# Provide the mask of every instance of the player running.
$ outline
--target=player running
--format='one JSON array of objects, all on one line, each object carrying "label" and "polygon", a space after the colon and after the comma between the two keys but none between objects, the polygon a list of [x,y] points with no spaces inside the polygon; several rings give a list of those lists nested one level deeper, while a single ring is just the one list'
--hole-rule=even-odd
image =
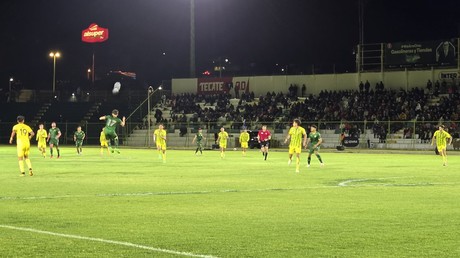
[{"label": "player running", "polygon": [[227,140],[229,136],[227,132],[226,132],[224,127],[221,127],[220,131],[217,138],[216,143],[218,143],[220,148],[221,154],[221,159],[225,158],[225,151],[227,147]]},{"label": "player running", "polygon": [[447,146],[447,139],[449,139],[448,145],[451,145],[453,139],[451,135],[446,131],[445,130],[445,126],[443,125],[439,125],[438,129],[433,135],[433,137],[431,143],[432,147],[434,145],[434,141],[436,138],[436,146],[439,153],[442,157],[443,161],[443,166],[447,166],[447,154],[446,150]]},{"label": "player running", "polygon": [[19,162],[20,176],[25,176],[24,160],[29,170],[29,176],[33,176],[32,166],[29,158],[30,148],[30,139],[34,136],[34,132],[28,125],[24,124],[25,119],[24,116],[17,116],[17,124],[13,126],[11,135],[9,140],[9,144],[12,144],[14,136],[16,136],[17,149],[17,153]]},{"label": "player running", "polygon": [[320,166],[323,168],[324,164],[319,153],[321,142],[322,144],[322,139],[321,134],[317,131],[317,127],[316,125],[312,125],[310,129],[310,132],[307,138],[307,142],[306,145],[309,146],[309,152],[307,162],[307,167],[310,167],[311,157],[312,154],[314,153],[320,162]]},{"label": "player running", "polygon": [[246,151],[248,147],[248,143],[250,139],[250,136],[246,129],[243,129],[243,132],[240,134],[239,141],[242,148],[242,153],[244,157],[246,155]]},{"label": "player running", "polygon": [[166,145],[167,133],[165,129],[164,131],[164,126],[163,124],[159,124],[159,128],[155,130],[153,135],[153,139],[156,144],[157,149],[159,154],[159,159],[162,159],[164,164],[166,161]]},{"label": "player running", "polygon": [[196,156],[199,150],[201,155],[202,155],[202,142],[205,138],[202,133],[202,130],[203,129],[199,128],[197,133],[194,137],[192,141],[192,145],[196,140],[197,147],[195,153]]},{"label": "player running", "polygon": [[106,122],[104,129],[104,133],[107,141],[112,153],[114,152],[114,148],[112,148],[112,141],[114,142],[115,148],[115,152],[116,150],[118,154],[120,154],[119,147],[119,139],[117,133],[116,134],[117,125],[121,125],[123,128],[125,125],[126,118],[124,116],[122,119],[118,118],[119,112],[117,109],[114,109],[111,115],[102,116],[98,119],[101,120],[105,120]]},{"label": "player running", "polygon": [[46,158],[46,150],[47,132],[44,128],[44,126],[43,124],[39,124],[39,128],[37,131],[36,135],[36,139],[38,143],[38,148],[44,158]]},{"label": "player running", "polygon": [[86,136],[84,130],[83,132],[81,126],[78,126],[73,138],[77,149],[77,154],[80,155],[82,154],[82,148],[83,142]]},{"label": "player running", "polygon": [[260,145],[262,154],[263,154],[264,158],[264,160],[266,160],[268,155],[269,143],[271,139],[271,134],[269,130],[267,130],[267,126],[265,125],[263,125],[261,130],[259,130],[258,135],[258,141]]},{"label": "player running", "polygon": [[106,137],[104,132],[104,128],[102,128],[100,135],[100,147],[101,145],[100,150],[100,154],[102,157],[103,153],[103,149],[106,148],[107,150],[108,155],[110,155],[110,153]]},{"label": "player running", "polygon": [[300,155],[302,148],[302,143],[303,141],[303,146],[306,146],[307,137],[306,132],[304,128],[300,126],[301,123],[299,119],[294,119],[293,121],[293,125],[290,129],[286,138],[284,142],[285,144],[290,138],[289,151],[289,156],[288,165],[290,165],[292,161],[292,157],[295,152],[296,154],[296,172],[299,173],[300,171]]},{"label": "player running", "polygon": [[52,122],[51,127],[49,130],[47,141],[49,142],[50,152],[50,158],[53,158],[53,148],[56,147],[57,153],[57,158],[60,158],[59,141],[59,139],[61,136],[62,135],[60,129],[57,127],[55,122]]}]

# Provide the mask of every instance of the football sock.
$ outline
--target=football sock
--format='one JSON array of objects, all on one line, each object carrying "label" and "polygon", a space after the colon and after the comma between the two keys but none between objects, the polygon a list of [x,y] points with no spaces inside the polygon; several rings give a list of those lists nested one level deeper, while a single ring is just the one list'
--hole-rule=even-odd
[{"label": "football sock", "polygon": [[[199,148],[196,148],[195,154],[198,152]],[[200,151],[201,151],[201,150],[200,149]]]},{"label": "football sock", "polygon": [[103,147],[101,147],[100,149],[100,153],[102,156],[103,152]]},{"label": "football sock", "polygon": [[309,156],[307,160],[308,165],[310,165],[311,160],[311,156]]},{"label": "football sock", "polygon": [[19,163],[20,172],[23,173],[24,173],[24,164],[23,160],[20,160]]},{"label": "football sock", "polygon": [[265,152],[265,161],[267,159],[268,153],[269,152]]},{"label": "football sock", "polygon": [[298,172],[300,165],[300,158],[298,157],[296,157],[296,169]]},{"label": "football sock", "polygon": [[50,147],[50,151],[51,157],[53,154],[53,149],[54,148]]},{"label": "football sock", "polygon": [[162,157],[163,161],[166,161],[166,153],[162,153]]},{"label": "football sock", "polygon": [[199,148],[201,155],[202,153],[202,148],[201,147]]},{"label": "football sock", "polygon": [[59,158],[60,154],[60,151],[58,147],[56,147],[57,153]]},{"label": "football sock", "polygon": [[26,158],[25,160],[25,164],[26,163],[28,168],[31,169],[32,169],[32,167],[31,162],[29,158]]},{"label": "football sock", "polygon": [[79,148],[77,146],[77,154],[81,153],[80,152]]},{"label": "football sock", "polygon": [[318,153],[316,156],[320,162],[321,163],[323,163],[320,155]]}]

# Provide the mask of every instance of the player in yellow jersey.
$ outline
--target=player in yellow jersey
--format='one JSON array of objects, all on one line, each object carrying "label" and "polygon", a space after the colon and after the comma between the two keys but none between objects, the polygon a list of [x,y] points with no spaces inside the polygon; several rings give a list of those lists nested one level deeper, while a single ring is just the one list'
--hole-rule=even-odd
[{"label": "player in yellow jersey", "polygon": [[37,130],[36,137],[36,139],[38,143],[38,148],[44,158],[46,158],[46,146],[47,132],[44,128],[44,124],[40,123],[42,124],[39,124],[39,130]]},{"label": "player in yellow jersey", "polygon": [[28,125],[24,124],[24,120],[25,120],[24,116],[17,116],[17,124],[13,126],[11,135],[9,141],[10,145],[13,143],[13,139],[16,135],[17,151],[18,159],[19,161],[20,175],[23,176],[25,175],[24,162],[26,163],[29,170],[29,176],[33,176],[32,166],[29,158],[30,148],[30,139],[34,136],[34,132]]},{"label": "player in yellow jersey", "polygon": [[[450,145],[451,144],[453,139],[451,135],[447,132],[445,131],[445,127],[444,125],[440,125],[437,130],[433,135],[433,137],[431,143],[432,147],[434,145],[434,141],[436,138],[436,146],[439,153],[442,157],[443,161],[443,166],[447,166],[447,151],[446,153],[447,144]],[[447,139],[449,139],[449,140],[448,144]]]},{"label": "player in yellow jersey", "polygon": [[242,148],[243,156],[247,155],[246,154],[246,151],[248,147],[248,143],[250,138],[250,136],[246,129],[243,129],[243,132],[240,134],[239,141]]},{"label": "player in yellow jersey", "polygon": [[103,149],[106,148],[107,150],[108,155],[110,155],[110,151],[109,149],[107,140],[104,132],[104,128],[102,128],[100,135],[100,154],[102,157],[103,153]]},{"label": "player in yellow jersey", "polygon": [[307,136],[306,132],[304,128],[300,126],[301,124],[300,120],[298,119],[294,119],[293,124],[293,125],[290,129],[286,138],[284,142],[285,144],[290,138],[289,152],[289,156],[288,165],[290,165],[292,161],[292,157],[295,152],[296,154],[296,172],[299,173],[300,165],[300,155],[302,148],[302,142],[304,147],[306,147],[307,137]]},{"label": "player in yellow jersey", "polygon": [[227,132],[226,132],[224,127],[221,127],[220,132],[219,131],[218,137],[216,141],[219,145],[221,153],[221,158],[223,159],[225,156],[225,151],[227,147],[227,141],[228,137],[229,137]]},{"label": "player in yellow jersey", "polygon": [[167,133],[165,129],[164,131],[164,126],[163,124],[159,124],[159,128],[154,131],[153,139],[156,145],[158,151],[159,159],[162,159],[164,164],[166,161],[166,145]]}]

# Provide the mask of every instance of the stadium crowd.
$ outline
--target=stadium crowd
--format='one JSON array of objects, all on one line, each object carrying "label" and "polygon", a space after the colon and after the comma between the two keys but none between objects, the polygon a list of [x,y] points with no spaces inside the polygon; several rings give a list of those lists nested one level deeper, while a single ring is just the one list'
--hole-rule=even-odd
[{"label": "stadium crowd", "polygon": [[[297,86],[291,85],[289,92],[285,93],[268,92],[264,95],[255,98],[253,93],[243,94],[235,101],[230,101],[233,97],[229,94],[201,95],[188,93],[172,95],[164,104],[171,107],[170,121],[162,119],[160,107],[156,112],[156,122],[168,123],[181,123],[183,128],[186,123],[210,124],[212,128],[222,125],[228,125],[232,128],[238,129],[243,125],[266,123],[273,123],[275,127],[282,128],[294,118],[299,118],[305,121],[315,121],[324,124],[324,128],[333,129],[338,129],[341,123],[325,123],[341,121],[342,125],[340,129],[350,134],[359,134],[361,130],[354,121],[366,121],[368,129],[373,129],[375,137],[380,137],[384,142],[388,128],[388,121],[392,121],[391,133],[402,130],[405,138],[412,138],[414,131],[413,121],[417,121],[416,133],[425,141],[430,139],[436,123],[442,123],[446,121],[457,121],[459,117],[460,104],[459,95],[456,88],[452,87],[443,89],[441,85],[437,86],[427,85],[426,89],[420,88],[393,90],[385,89],[382,82],[377,83],[374,89],[368,86],[368,82],[355,90],[333,91],[325,90],[316,95],[311,94],[304,97],[299,97]],[[457,124],[448,122],[451,131],[457,131]],[[429,101],[437,97],[437,101]]]}]

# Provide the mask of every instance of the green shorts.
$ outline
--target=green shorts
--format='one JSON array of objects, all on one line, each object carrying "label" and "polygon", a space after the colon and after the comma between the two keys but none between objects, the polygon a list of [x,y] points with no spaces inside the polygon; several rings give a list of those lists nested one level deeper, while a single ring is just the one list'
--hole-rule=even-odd
[{"label": "green shorts", "polygon": [[75,143],[76,147],[81,147],[83,143],[83,141],[81,140],[77,140]]},{"label": "green shorts", "polygon": [[59,139],[56,139],[50,138],[49,143],[49,145],[53,144],[55,146],[59,146]]},{"label": "green shorts", "polygon": [[316,150],[317,151],[319,152],[320,148],[320,146],[319,146],[315,148],[314,149],[312,145],[309,149],[309,154],[313,154]]},{"label": "green shorts", "polygon": [[107,141],[113,140],[114,139],[118,137],[118,136],[115,131],[109,130],[108,131],[105,127],[104,129],[104,133]]}]

